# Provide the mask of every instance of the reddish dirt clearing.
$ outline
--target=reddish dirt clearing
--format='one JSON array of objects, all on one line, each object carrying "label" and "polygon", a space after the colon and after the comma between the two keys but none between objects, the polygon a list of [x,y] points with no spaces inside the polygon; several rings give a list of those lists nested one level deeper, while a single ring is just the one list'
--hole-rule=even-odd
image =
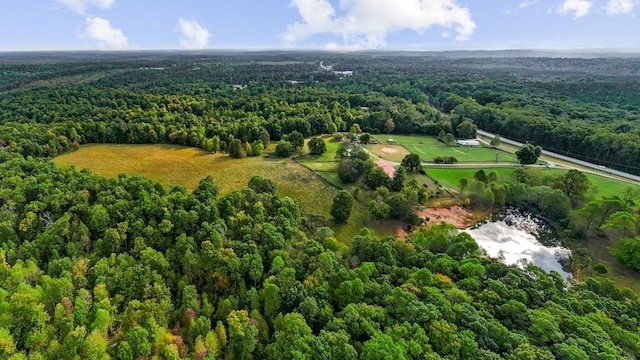
[{"label": "reddish dirt clearing", "polygon": [[385,146],[380,149],[383,153],[388,154],[396,154],[400,152],[400,150],[396,148],[392,147]]},{"label": "reddish dirt clearing", "polygon": [[444,221],[445,222],[453,225],[459,229],[464,229],[469,227],[478,221],[483,216],[480,214],[475,214],[463,207],[459,206],[452,206],[445,208],[421,208],[416,213],[420,218],[425,220],[427,225],[437,224]]}]

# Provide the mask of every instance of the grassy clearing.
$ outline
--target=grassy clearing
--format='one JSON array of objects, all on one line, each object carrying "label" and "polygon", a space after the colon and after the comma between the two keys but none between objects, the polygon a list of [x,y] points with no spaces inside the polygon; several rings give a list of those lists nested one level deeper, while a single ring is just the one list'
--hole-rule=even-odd
[{"label": "grassy clearing", "polygon": [[[455,189],[459,189],[459,183],[460,179],[465,178],[472,180],[474,175],[481,168],[425,168],[427,175],[440,184],[445,187]],[[513,182],[512,174],[515,168],[491,168],[489,169],[484,169],[487,174],[492,171],[496,172],[501,182]]]},{"label": "grassy clearing", "polygon": [[[327,151],[323,154],[319,155],[315,155],[307,154],[302,156],[297,159],[299,162],[310,163],[318,163],[335,162],[336,155],[338,150],[341,143],[339,141],[335,141],[331,136],[326,135],[321,137],[325,143],[327,147]],[[308,143],[309,139],[306,139],[304,144]]]},{"label": "grassy clearing", "polygon": [[420,185],[426,185],[431,193],[435,193],[438,189],[439,188],[435,181],[431,178],[431,177],[416,173],[408,173],[407,176],[407,181],[414,180]]},{"label": "grassy clearing", "polygon": [[[427,174],[434,180],[446,187],[455,189],[459,189],[459,182],[461,178],[473,179],[473,175],[481,168],[426,168]],[[597,196],[603,196],[621,195],[625,189],[633,185],[627,183],[597,175],[586,173],[587,178],[591,181],[591,192]],[[484,169],[486,173],[493,171],[497,173],[501,182],[510,183],[515,181],[511,173],[519,167],[511,168],[490,168]],[[529,168],[528,171],[538,177],[551,175],[556,176],[564,174],[568,170],[555,168]]]},{"label": "grassy clearing", "polygon": [[593,174],[585,174],[591,182],[591,190],[594,191],[597,196],[606,196],[621,195],[627,188],[632,187],[636,187],[635,185],[601,176]]},{"label": "grassy clearing", "polygon": [[592,239],[587,239],[584,243],[576,244],[578,245],[585,246],[596,260],[601,263],[607,268],[608,272],[607,274],[602,275],[602,277],[610,279],[615,282],[618,287],[627,287],[634,291],[636,294],[640,294],[640,273],[637,272],[623,266],[609,253],[609,249],[613,244],[613,242],[605,238],[594,238]]},{"label": "grassy clearing", "polygon": [[376,135],[376,139],[382,144],[389,144],[389,139],[393,139],[393,143],[404,146],[408,151],[418,154],[424,162],[433,162],[433,159],[438,156],[452,156],[458,159],[460,163],[468,162],[475,163],[479,162],[496,163],[496,154],[498,154],[498,162],[505,163],[517,163],[517,159],[514,154],[487,147],[472,147],[454,146],[456,147],[447,146],[431,136],[409,135]]},{"label": "grassy clearing", "polygon": [[[296,198],[307,211],[328,217],[333,198],[338,190],[300,164],[288,159],[272,159],[260,157],[254,157],[242,159],[233,159],[225,154],[211,154],[198,149],[172,145],[158,145],[90,144],[81,146],[79,150],[64,154],[53,160],[60,166],[74,166],[79,169],[88,168],[97,174],[108,177],[114,177],[121,173],[132,175],[142,175],[169,187],[177,184],[185,186],[189,191],[196,187],[200,179],[212,175],[222,194],[246,187],[251,177],[257,175],[273,180],[280,195]],[[364,209],[357,208],[348,224],[336,227],[337,236],[342,240],[350,239],[367,223],[362,215]]]}]

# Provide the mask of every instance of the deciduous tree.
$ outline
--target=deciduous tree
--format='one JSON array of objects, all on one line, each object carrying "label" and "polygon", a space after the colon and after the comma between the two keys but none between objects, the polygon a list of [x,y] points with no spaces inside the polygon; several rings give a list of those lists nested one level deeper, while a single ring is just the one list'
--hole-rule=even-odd
[{"label": "deciduous tree", "polygon": [[242,158],[246,157],[247,154],[244,147],[242,143],[239,139],[233,139],[229,144],[228,149],[229,155],[234,158]]},{"label": "deciduous tree", "polygon": [[535,164],[542,152],[542,148],[539,146],[535,146],[532,144],[527,143],[519,148],[515,153],[521,165]]},{"label": "deciduous tree", "polygon": [[280,140],[276,146],[275,151],[276,154],[281,157],[288,157],[292,155],[294,151],[294,148],[291,142],[284,140]]},{"label": "deciduous tree", "polygon": [[412,153],[405,156],[402,161],[401,166],[405,167],[409,172],[418,172],[422,170],[422,166],[420,158],[417,154]]},{"label": "deciduous tree", "polygon": [[315,155],[320,155],[326,152],[327,150],[326,143],[320,138],[315,137],[310,140],[309,139],[308,146],[310,154]]},{"label": "deciduous tree", "polygon": [[341,224],[346,223],[350,216],[354,201],[353,197],[350,192],[345,190],[341,190],[334,198],[330,213],[334,219],[335,222]]}]

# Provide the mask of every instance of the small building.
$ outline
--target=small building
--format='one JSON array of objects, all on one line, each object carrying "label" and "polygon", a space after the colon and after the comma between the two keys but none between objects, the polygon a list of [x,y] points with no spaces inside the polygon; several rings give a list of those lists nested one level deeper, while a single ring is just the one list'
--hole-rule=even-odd
[{"label": "small building", "polygon": [[334,74],[338,75],[341,79],[342,78],[353,76],[354,72],[352,71],[334,71]]},{"label": "small building", "polygon": [[376,162],[376,165],[382,168],[385,172],[390,178],[393,178],[395,174],[395,169],[390,165],[386,162],[381,160]]},{"label": "small building", "polygon": [[458,140],[455,142],[459,145],[464,146],[474,147],[478,147],[480,146],[480,142],[477,140],[473,139],[469,139],[467,140]]}]

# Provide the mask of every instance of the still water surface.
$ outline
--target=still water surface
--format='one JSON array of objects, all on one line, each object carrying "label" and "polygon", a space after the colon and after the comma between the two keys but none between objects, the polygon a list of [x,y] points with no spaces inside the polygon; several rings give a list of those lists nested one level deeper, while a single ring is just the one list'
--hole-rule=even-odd
[{"label": "still water surface", "polygon": [[556,271],[565,279],[571,278],[571,274],[563,270],[561,263],[571,257],[571,250],[561,247],[551,228],[542,220],[528,213],[513,209],[506,209],[503,213],[495,214],[486,222],[475,226],[465,231],[471,235],[482,249],[492,258],[501,258],[507,265],[516,265],[523,267],[528,263],[532,263],[547,271]]}]

